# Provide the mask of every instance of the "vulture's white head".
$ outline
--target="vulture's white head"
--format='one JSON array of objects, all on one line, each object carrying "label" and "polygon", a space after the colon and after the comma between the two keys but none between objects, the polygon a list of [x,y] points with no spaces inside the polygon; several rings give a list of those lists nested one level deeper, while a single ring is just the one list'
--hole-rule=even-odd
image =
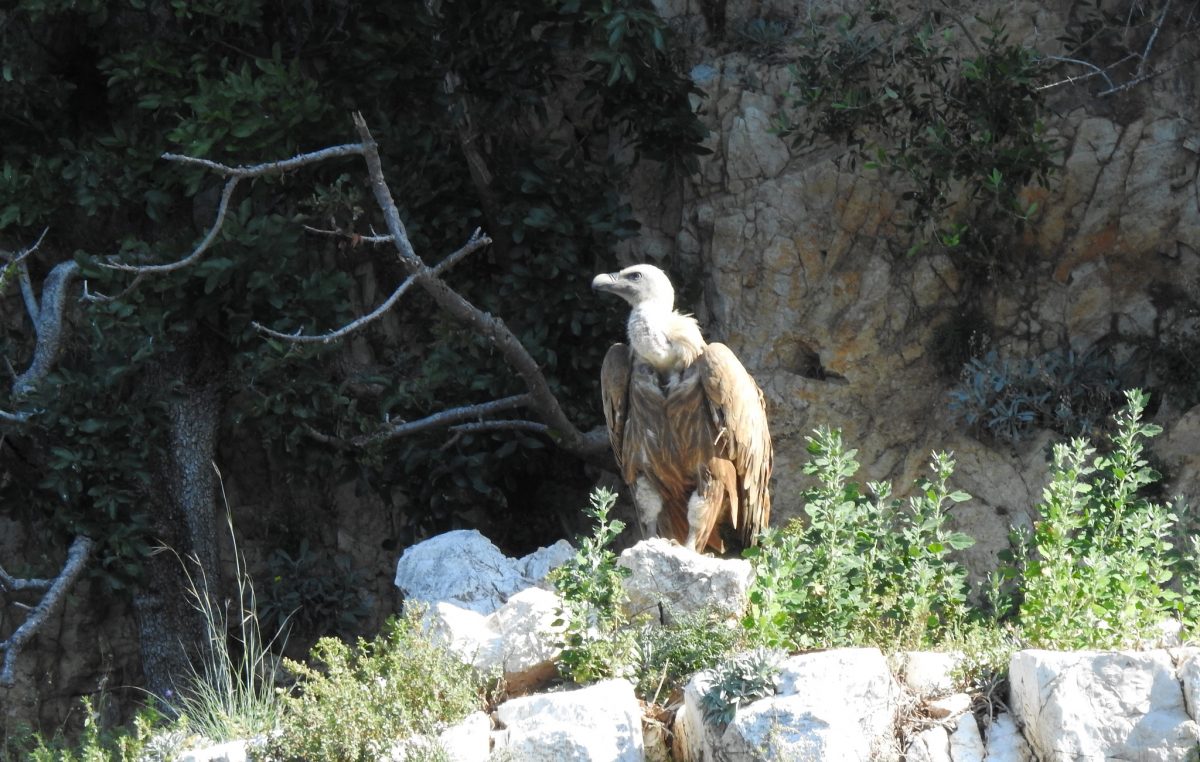
[{"label": "vulture's white head", "polygon": [[593,290],[611,293],[621,297],[634,308],[648,308],[670,312],[674,305],[674,290],[666,274],[660,268],[647,264],[638,264],[623,269],[616,273],[597,275],[592,282]]},{"label": "vulture's white head", "polygon": [[654,367],[665,385],[670,386],[677,380],[681,371],[691,365],[703,351],[704,343],[698,324],[694,318],[674,311],[674,290],[667,276],[661,269],[649,264],[641,264],[628,267],[616,273],[596,275],[592,283],[592,289],[618,295],[632,307],[627,325],[627,334],[632,349],[640,359]]}]

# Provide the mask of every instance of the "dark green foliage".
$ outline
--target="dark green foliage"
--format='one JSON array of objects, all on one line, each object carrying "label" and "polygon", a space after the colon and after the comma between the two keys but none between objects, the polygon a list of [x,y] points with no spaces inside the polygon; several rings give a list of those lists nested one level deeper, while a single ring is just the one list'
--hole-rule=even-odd
[{"label": "dark green foliage", "polygon": [[948,487],[954,463],[946,454],[935,454],[931,462],[932,478],[920,481],[907,503],[891,498],[888,484],[870,483],[865,489],[849,479],[857,473],[856,451],[845,447],[839,432],[820,428],[808,441],[812,459],[803,469],[819,483],[802,495],[807,521],[795,519],[783,529],[767,531],[758,547],[744,552],[755,564],[756,576],[750,592],[750,609],[743,622],[752,640],[772,647],[803,648],[863,645],[926,647],[935,644],[965,618],[966,574],[949,553],[972,546],[973,538],[945,527],[948,504],[965,501],[971,496]]},{"label": "dark green foliage", "polygon": [[289,644],[301,643],[307,646],[321,636],[329,635],[346,638],[358,633],[360,624],[367,614],[367,603],[363,594],[363,581],[351,565],[350,558],[311,548],[308,538],[302,538],[299,546],[293,553],[277,547],[266,559],[267,578],[258,595],[258,614],[266,633],[285,633]]},{"label": "dark green foliage", "polygon": [[[203,169],[161,161],[165,151],[242,164],[273,160],[353,139],[348,112],[361,109],[382,150],[385,169],[416,250],[435,263],[482,225],[497,243],[448,274],[454,289],[507,322],[537,359],[573,420],[583,428],[598,422],[594,385],[603,350],[618,332],[617,315],[593,300],[587,283],[596,270],[611,268],[611,246],[638,228],[620,194],[632,159],[642,155],[675,167],[692,167],[705,133],[688,100],[694,89],[673,63],[666,26],[645,2],[293,4],[269,0],[71,2],[24,0],[7,13],[0,44],[1,73],[0,245],[18,250],[50,230],[33,268],[35,283],[55,260],[74,255],[92,293],[124,294],[112,304],[86,303],[70,308],[68,345],[56,374],[31,397],[4,407],[41,410],[29,427],[9,427],[9,444],[28,456],[28,470],[5,482],[4,503],[55,516],[54,528],[106,538],[99,554],[110,583],[127,584],[149,544],[146,515],[161,511],[168,444],[162,415],[171,399],[200,385],[215,388],[222,408],[222,446],[259,442],[290,490],[355,475],[377,490],[408,492],[415,535],[468,522],[463,505],[501,516],[518,487],[573,468],[542,439],[517,432],[456,437],[433,433],[360,453],[331,451],[312,442],[310,430],[348,437],[454,406],[513,393],[521,386],[483,338],[467,336],[414,293],[398,308],[390,331],[368,330],[354,358],[342,347],[297,347],[260,337],[251,321],[289,332],[329,330],[371,306],[351,301],[366,270],[385,294],[404,274],[387,251],[305,233],[304,224],[365,232],[382,228],[359,161],[344,159],[239,186],[218,241],[197,265],[146,279],[128,293],[131,276],[102,267],[110,256],[131,263],[165,263],[187,254],[212,223],[222,180]],[[33,345],[11,282],[3,321],[6,354],[19,366]],[[562,92],[572,75],[583,77],[582,92]],[[618,134],[632,152],[608,144]]]},{"label": "dark green foliage", "polygon": [[823,137],[848,143],[852,162],[887,172],[898,181],[906,218],[903,223],[913,236],[909,253],[926,246],[985,264],[1001,262],[1009,255],[1004,243],[1037,211],[1037,204],[1023,201],[1019,192],[1032,181],[1045,185],[1054,166],[1054,146],[1044,133],[1042,96],[1036,88],[1040,69],[1034,50],[1009,42],[1000,18],[980,20],[985,31],[976,38],[952,11],[873,2],[863,13],[843,16],[830,26],[811,25],[799,35],[803,45],[793,64],[793,108],[780,116],[780,132],[799,144]]},{"label": "dark green foliage", "polygon": [[1036,429],[1049,429],[1067,436],[1090,436],[1100,430],[1121,399],[1120,371],[1108,354],[1096,350],[1079,354],[1069,350],[1051,352],[1032,360],[1020,360],[1003,357],[993,349],[981,357],[974,357],[963,366],[960,381],[949,393],[951,412],[975,433],[1016,444]]}]

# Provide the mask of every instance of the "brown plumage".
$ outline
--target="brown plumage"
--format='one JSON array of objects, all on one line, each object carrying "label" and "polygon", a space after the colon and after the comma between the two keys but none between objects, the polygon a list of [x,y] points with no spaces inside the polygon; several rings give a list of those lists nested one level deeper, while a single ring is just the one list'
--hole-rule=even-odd
[{"label": "brown plumage", "polygon": [[634,265],[617,273],[597,275],[592,288],[622,296],[632,307],[627,329],[629,344],[619,343],[609,349],[602,367],[602,398],[612,446],[623,480],[632,488],[641,520],[648,530],[703,552],[707,547],[725,553],[722,525],[730,524],[741,547],[751,546],[770,519],[769,481],[772,465],[772,448],[761,390],[730,349],[721,343],[705,344],[695,319],[673,310],[674,293],[666,274],[652,265]]}]

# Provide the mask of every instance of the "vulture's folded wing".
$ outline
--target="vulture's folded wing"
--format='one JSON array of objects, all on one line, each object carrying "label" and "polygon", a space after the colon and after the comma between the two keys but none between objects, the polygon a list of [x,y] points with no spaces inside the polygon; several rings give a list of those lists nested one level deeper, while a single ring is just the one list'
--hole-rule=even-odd
[{"label": "vulture's folded wing", "polygon": [[717,428],[716,455],[731,460],[736,471],[739,490],[737,516],[732,517],[742,542],[747,547],[757,541],[757,535],[768,525],[771,507],[768,482],[771,474],[773,455],[763,396],[757,384],[731,350],[721,343],[710,343],[699,360],[701,381],[708,399],[709,408]]},{"label": "vulture's folded wing", "polygon": [[623,457],[624,449],[624,438],[628,412],[628,399],[631,365],[631,350],[625,343],[616,343],[608,351],[602,365],[601,376],[601,389],[603,409],[613,453],[618,465],[618,470],[625,476],[626,464]]}]

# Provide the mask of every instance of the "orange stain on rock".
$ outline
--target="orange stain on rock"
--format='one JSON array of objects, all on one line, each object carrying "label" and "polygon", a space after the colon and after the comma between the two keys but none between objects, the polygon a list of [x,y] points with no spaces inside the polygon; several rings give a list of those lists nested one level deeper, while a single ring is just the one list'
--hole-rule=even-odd
[{"label": "orange stain on rock", "polygon": [[1109,224],[1100,230],[1079,239],[1055,269],[1053,277],[1059,283],[1066,284],[1074,270],[1083,263],[1097,260],[1114,250],[1119,237],[1119,232],[1116,224]]}]

